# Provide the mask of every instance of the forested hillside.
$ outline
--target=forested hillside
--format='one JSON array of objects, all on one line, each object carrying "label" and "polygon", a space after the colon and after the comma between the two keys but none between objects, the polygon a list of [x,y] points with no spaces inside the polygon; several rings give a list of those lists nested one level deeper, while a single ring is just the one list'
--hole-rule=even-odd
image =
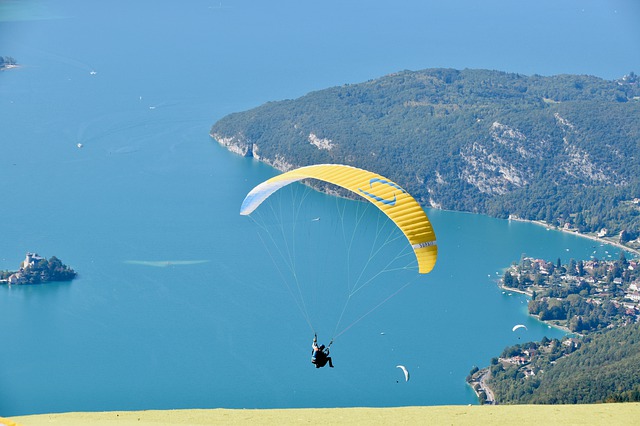
[{"label": "forested hillside", "polygon": [[523,366],[495,359],[490,367],[492,378],[489,383],[494,392],[499,403],[546,404],[561,404],[640,401],[640,324],[636,323],[598,333],[590,334],[582,339],[579,348],[572,352],[571,339],[565,340],[569,345],[553,341],[544,341],[540,343],[529,343],[505,349],[500,360],[505,360],[530,352],[545,352],[545,356],[538,356],[534,362]]},{"label": "forested hillside", "polygon": [[241,155],[253,156],[282,170],[315,163],[343,163],[376,171],[401,184],[424,205],[447,209],[484,213],[504,219],[510,215],[560,226],[567,224],[584,232],[597,232],[607,227],[609,235],[619,235],[624,229],[623,242],[637,238],[640,232],[640,85],[634,72],[614,82],[586,75],[532,76],[483,70],[428,69],[421,71],[404,71],[360,84],[347,85],[314,92],[295,100],[272,102],[248,111],[229,115],[213,125],[210,136]]}]

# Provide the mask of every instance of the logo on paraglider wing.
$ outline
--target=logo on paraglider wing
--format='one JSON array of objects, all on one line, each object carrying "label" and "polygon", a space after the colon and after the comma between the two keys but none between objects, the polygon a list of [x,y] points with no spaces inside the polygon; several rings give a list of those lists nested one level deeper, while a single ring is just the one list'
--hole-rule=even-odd
[{"label": "logo on paraglider wing", "polygon": [[[363,190],[360,188],[358,188],[359,191],[368,197],[374,199],[372,200],[378,201],[387,205],[395,206],[396,202],[396,196],[394,193],[393,199],[386,199],[379,196]],[[403,193],[406,192],[402,188],[393,182],[386,180],[378,178],[373,178],[368,182],[371,189],[374,183],[378,183],[390,186],[397,189]]]},{"label": "logo on paraglider wing", "polygon": [[412,248],[414,249],[418,249],[426,247],[434,246],[436,245],[436,241],[434,240],[435,241],[430,241],[414,244],[412,244]]}]

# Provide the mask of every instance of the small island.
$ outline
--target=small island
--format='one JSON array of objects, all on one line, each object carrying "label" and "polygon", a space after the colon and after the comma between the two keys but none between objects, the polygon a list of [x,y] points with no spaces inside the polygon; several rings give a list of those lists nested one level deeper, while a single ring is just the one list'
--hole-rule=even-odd
[{"label": "small island", "polygon": [[76,272],[72,269],[61,262],[58,258],[54,256],[47,260],[46,258],[40,256],[36,253],[32,253],[28,252],[18,271],[0,271],[0,284],[18,285],[27,284],[37,284],[55,281],[69,281],[76,277]]},{"label": "small island", "polygon": [[3,70],[18,67],[17,63],[15,59],[9,56],[0,56],[0,70]]}]

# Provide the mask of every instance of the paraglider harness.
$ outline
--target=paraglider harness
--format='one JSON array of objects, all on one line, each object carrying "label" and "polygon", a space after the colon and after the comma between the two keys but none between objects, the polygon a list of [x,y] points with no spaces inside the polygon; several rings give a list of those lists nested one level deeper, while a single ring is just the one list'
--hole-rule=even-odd
[{"label": "paraglider harness", "polygon": [[326,348],[325,345],[317,346],[317,335],[314,335],[312,354],[311,362],[318,368],[325,366],[329,359],[330,347],[333,343],[333,339]]}]

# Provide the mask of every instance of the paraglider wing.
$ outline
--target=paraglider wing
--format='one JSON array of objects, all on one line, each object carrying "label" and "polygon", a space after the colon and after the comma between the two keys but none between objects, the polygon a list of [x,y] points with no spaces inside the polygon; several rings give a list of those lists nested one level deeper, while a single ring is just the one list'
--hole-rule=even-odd
[{"label": "paraglider wing", "polygon": [[279,189],[291,183],[305,179],[311,178],[327,182],[344,188],[360,196],[375,205],[395,223],[407,238],[412,246],[418,262],[419,273],[425,274],[431,271],[435,265],[437,257],[436,237],[430,222],[425,212],[415,199],[397,184],[378,174],[350,166],[335,164],[322,164],[298,168],[274,177],[260,184],[250,191],[243,201],[240,212],[241,215],[250,215],[262,202]]},{"label": "paraglider wing", "polygon": [[410,377],[409,373],[405,366],[401,365],[397,365],[396,368],[400,368],[403,372],[405,377],[405,381],[408,381]]},{"label": "paraglider wing", "polygon": [[524,328],[526,330],[528,330],[526,326],[522,324],[517,324],[519,325],[515,325],[512,329],[512,331],[516,331],[517,329]]}]

